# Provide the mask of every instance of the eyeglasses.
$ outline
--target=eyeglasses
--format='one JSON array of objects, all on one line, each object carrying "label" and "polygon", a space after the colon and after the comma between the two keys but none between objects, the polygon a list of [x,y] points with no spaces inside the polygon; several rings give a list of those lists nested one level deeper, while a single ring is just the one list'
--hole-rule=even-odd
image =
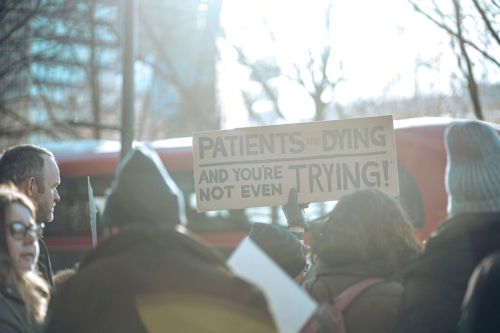
[{"label": "eyeglasses", "polygon": [[9,227],[10,233],[13,239],[18,240],[23,240],[26,236],[29,233],[33,238],[37,240],[41,238],[43,234],[43,229],[44,225],[32,224],[28,226],[27,226],[21,222],[14,222],[9,225]]}]

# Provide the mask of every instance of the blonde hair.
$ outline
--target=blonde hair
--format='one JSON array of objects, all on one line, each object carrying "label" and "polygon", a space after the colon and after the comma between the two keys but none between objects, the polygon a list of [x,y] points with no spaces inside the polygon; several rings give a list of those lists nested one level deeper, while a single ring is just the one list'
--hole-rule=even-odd
[{"label": "blonde hair", "polygon": [[70,278],[76,274],[76,269],[74,268],[69,268],[61,270],[54,274],[53,278],[56,288],[62,285],[63,284]]},{"label": "blonde hair", "polygon": [[28,319],[40,323],[44,321],[47,311],[48,303],[50,296],[50,290],[48,284],[35,272],[31,271],[21,274],[16,268],[7,247],[7,241],[6,212],[9,206],[15,203],[21,204],[29,210],[33,218],[35,218],[35,209],[33,204],[29,198],[18,191],[14,185],[7,184],[5,185],[0,185],[0,283],[13,286],[17,289],[22,299],[28,315]]}]

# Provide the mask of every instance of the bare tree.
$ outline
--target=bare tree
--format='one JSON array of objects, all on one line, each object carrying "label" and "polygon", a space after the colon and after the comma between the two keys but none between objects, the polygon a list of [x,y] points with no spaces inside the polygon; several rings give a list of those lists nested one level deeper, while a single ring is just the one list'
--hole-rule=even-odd
[{"label": "bare tree", "polygon": [[102,106],[101,95],[106,93],[107,87],[100,85],[100,76],[116,64],[116,59],[110,59],[109,50],[118,50],[119,46],[118,34],[116,30],[118,15],[106,17],[103,13],[106,7],[117,9],[116,5],[105,0],[80,1],[64,0],[7,0],[0,3],[0,111],[3,116],[0,137],[12,137],[17,141],[24,140],[36,134],[53,139],[93,137],[100,138]]},{"label": "bare tree", "polygon": [[[120,38],[118,30],[119,21],[118,6],[112,1],[103,0],[73,1],[67,0],[55,5],[58,10],[39,14],[36,20],[52,22],[47,28],[37,30],[36,34],[39,39],[53,44],[52,52],[43,49],[38,53],[49,58],[42,64],[47,72],[52,71],[60,75],[48,75],[41,73],[33,72],[33,82],[41,81],[41,87],[38,91],[37,100],[42,100],[48,114],[53,114],[52,121],[59,124],[69,137],[91,137],[97,139],[102,138],[102,129],[117,129],[117,126],[109,125],[118,123],[118,108],[119,96],[115,87],[109,83],[113,78],[117,78],[119,74]],[[54,111],[48,110],[49,104]],[[105,79],[107,84],[101,83]],[[48,86],[50,89],[41,89]],[[64,127],[71,129],[65,131]],[[103,100],[102,96],[108,97]]]},{"label": "bare tree", "polygon": [[[28,130],[33,130],[30,125],[27,114],[26,107],[28,95],[29,75],[24,69],[31,60],[30,56],[26,51],[29,46],[27,41],[30,34],[29,25],[32,19],[40,9],[41,1],[23,1],[7,0],[0,3],[0,116],[2,120],[2,125],[0,128],[0,137],[4,140],[16,140],[16,138],[23,137]],[[20,110],[16,113],[14,110]]]},{"label": "bare tree", "polygon": [[[332,3],[328,2],[325,9],[322,24],[323,35],[322,39],[323,43],[321,47],[310,47],[305,50],[305,61],[298,61],[284,65],[275,58],[260,59],[252,60],[245,50],[244,46],[231,43],[238,56],[238,62],[249,70],[250,80],[260,85],[260,92],[255,93],[245,90],[241,92],[248,112],[251,118],[257,119],[258,115],[254,108],[256,103],[264,99],[270,102],[274,114],[281,119],[285,118],[284,111],[280,103],[280,91],[278,83],[280,79],[285,79],[301,88],[314,104],[314,113],[313,120],[324,120],[326,116],[326,110],[333,103],[335,87],[344,80],[342,76],[342,66],[334,68],[333,46],[331,33],[332,29],[330,20],[332,12]],[[273,42],[277,42],[276,36],[269,30],[269,37]]]},{"label": "bare tree", "polygon": [[[460,0],[453,0],[449,3],[430,0],[425,8],[421,1],[408,0],[415,10],[449,35],[456,55],[459,68],[467,83],[467,87],[475,115],[479,120],[484,118],[476,76],[475,67],[480,61],[485,61],[498,68],[500,67],[499,48],[500,44],[498,20],[499,6],[496,0],[474,0],[465,4]],[[446,5],[452,5],[447,11]]]},{"label": "bare tree", "polygon": [[[0,128],[0,139],[14,137],[15,141],[32,139],[41,140],[48,139],[59,140],[75,138],[117,138],[120,129],[119,123],[121,43],[119,1],[113,0],[2,0],[0,4],[0,116],[2,120]],[[148,140],[189,134],[193,131],[219,128],[219,116],[215,94],[215,69],[216,53],[215,40],[221,0],[176,0],[166,3],[159,1],[141,2],[141,6],[166,6],[167,10],[156,11],[155,19],[143,18],[139,24],[145,33],[141,37],[141,60],[153,73],[152,81],[142,86],[152,86],[160,81],[174,96],[169,101],[170,105],[160,105],[155,97],[165,94],[166,90],[140,92],[144,97],[138,124],[142,130],[140,138]],[[141,84],[149,79],[138,74]]]},{"label": "bare tree", "polygon": [[250,79],[260,86],[260,91],[256,93],[253,93],[247,90],[241,90],[243,101],[250,118],[259,123],[264,124],[265,120],[261,118],[255,107],[256,103],[263,99],[267,100],[271,105],[273,111],[276,116],[281,119],[285,119],[285,116],[282,111],[279,101],[279,88],[273,83],[276,79],[283,75],[282,70],[273,59],[259,59],[252,61],[245,53],[242,47],[234,45],[232,46],[237,53],[239,63],[247,67],[250,72]]},{"label": "bare tree", "polygon": [[[2,60],[0,64],[0,79],[3,80],[7,77],[30,61],[29,55],[25,53],[26,47],[26,40],[29,35],[29,25],[34,16],[41,10],[41,0],[31,1],[4,0],[0,4],[0,45],[2,45]],[[6,93],[4,85],[1,92]]]},{"label": "bare tree", "polygon": [[[139,11],[139,23],[140,35],[139,58],[142,63],[148,66],[152,74],[151,83],[142,98],[144,107],[138,124],[140,137],[149,139],[189,135],[194,131],[210,130],[219,128],[220,118],[215,97],[215,64],[216,58],[215,39],[219,24],[218,19],[220,8],[220,0],[203,1],[192,0],[190,1],[175,1],[155,6],[144,3]],[[167,11],[169,15],[158,15]],[[158,89],[163,90],[160,95]]]}]

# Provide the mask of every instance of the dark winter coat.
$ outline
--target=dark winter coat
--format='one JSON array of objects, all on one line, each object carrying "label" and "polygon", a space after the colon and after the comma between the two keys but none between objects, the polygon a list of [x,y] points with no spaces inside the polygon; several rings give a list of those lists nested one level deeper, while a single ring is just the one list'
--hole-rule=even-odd
[{"label": "dark winter coat", "polygon": [[28,319],[27,311],[22,300],[16,290],[12,288],[0,285],[0,332],[5,333],[34,333],[41,332],[41,328]]},{"label": "dark winter coat", "polygon": [[111,237],[97,247],[95,251],[82,262],[77,273],[61,286],[51,303],[52,316],[49,320],[47,333],[81,333],[203,332],[274,332],[275,328],[262,293],[253,286],[233,275],[221,260],[202,244],[170,227],[152,227],[145,229],[127,229]]},{"label": "dark winter coat", "polygon": [[39,243],[40,252],[37,264],[38,270],[49,286],[53,288],[54,287],[53,274],[50,258],[48,250],[46,245],[42,239],[41,240],[40,238]]},{"label": "dark winter coat", "polygon": [[494,252],[496,253],[488,256],[476,267],[474,272],[469,281],[468,286],[462,306],[462,312],[459,324],[459,333],[473,333],[477,332],[486,333],[496,333],[500,332],[500,317],[498,314],[500,307],[500,288],[497,287],[500,280],[500,252]]},{"label": "dark winter coat", "polygon": [[500,248],[500,213],[472,213],[470,214],[460,214],[445,221],[428,241],[424,252],[411,263],[404,275],[404,290],[398,324],[393,332],[402,333],[431,333],[435,332],[443,333],[456,332],[460,313],[460,308],[467,286],[468,281],[475,267],[482,259]]},{"label": "dark winter coat", "polygon": [[[344,313],[344,320],[347,333],[385,333],[391,328],[397,317],[397,311],[402,291],[402,287],[399,282],[388,280],[370,287],[361,293],[347,308]],[[367,278],[379,277],[386,278],[382,272],[377,272],[359,263],[351,263],[343,261],[340,257],[332,262],[332,260],[327,264],[320,259],[315,266],[311,279],[306,282],[306,287],[314,298],[321,303],[333,303],[334,298],[338,296],[344,290],[356,283]]]}]

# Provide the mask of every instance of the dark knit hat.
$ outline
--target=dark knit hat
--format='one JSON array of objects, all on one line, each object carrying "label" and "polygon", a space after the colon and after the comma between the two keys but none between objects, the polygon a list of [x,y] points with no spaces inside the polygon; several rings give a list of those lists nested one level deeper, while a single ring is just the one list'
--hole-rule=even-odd
[{"label": "dark knit hat", "polygon": [[306,261],[307,247],[300,242],[297,237],[285,228],[270,224],[264,223],[253,223],[249,235],[249,237],[287,273],[290,277],[295,278],[305,269]]},{"label": "dark knit hat", "polygon": [[156,152],[144,146],[140,146],[130,151],[121,162],[116,173],[115,178],[108,194],[102,218],[102,223],[107,226],[123,226],[139,224],[163,224],[174,225],[185,222],[183,198],[182,193],[169,175]]},{"label": "dark knit hat", "polygon": [[489,212],[500,211],[500,139],[496,131],[486,123],[478,121],[455,122],[447,128],[445,134],[445,143],[447,154],[447,162],[445,183],[448,194],[448,214],[452,216],[464,212]]}]

